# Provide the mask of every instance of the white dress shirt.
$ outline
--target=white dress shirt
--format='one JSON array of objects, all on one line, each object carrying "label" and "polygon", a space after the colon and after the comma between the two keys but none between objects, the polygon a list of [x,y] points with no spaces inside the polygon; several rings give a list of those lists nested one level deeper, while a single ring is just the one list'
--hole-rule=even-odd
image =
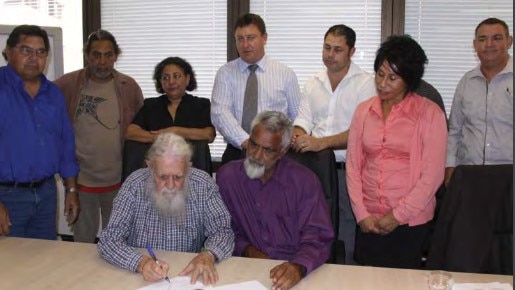
[{"label": "white dress shirt", "polygon": [[453,101],[449,121],[449,129],[446,167],[454,167],[460,165],[470,165],[513,164],[513,60],[511,56],[505,68],[500,72],[488,83],[482,73],[479,66],[465,74],[458,84]]},{"label": "white dress shirt", "polygon": [[[223,65],[217,72],[212,92],[211,118],[214,126],[224,137],[226,141],[236,147],[241,149],[241,145],[250,135],[241,128],[244,97],[247,79],[250,73],[248,66],[240,57]],[[301,94],[300,89],[296,75],[293,70],[286,66],[265,56],[257,63],[259,67],[255,70],[258,81],[258,113],[267,110],[271,110],[283,112],[293,121],[296,117],[299,106]]]},{"label": "white dress shirt", "polygon": [[[318,73],[309,79],[306,83],[302,93],[301,103],[299,110],[299,114],[293,124],[304,129],[306,133],[318,138],[330,136],[338,134],[348,130],[351,122],[354,111],[358,104],[376,95],[375,85],[373,75],[366,72],[352,62],[351,63],[349,70],[333,92],[327,73],[325,70]],[[345,150],[335,150],[336,161],[345,161]]]}]

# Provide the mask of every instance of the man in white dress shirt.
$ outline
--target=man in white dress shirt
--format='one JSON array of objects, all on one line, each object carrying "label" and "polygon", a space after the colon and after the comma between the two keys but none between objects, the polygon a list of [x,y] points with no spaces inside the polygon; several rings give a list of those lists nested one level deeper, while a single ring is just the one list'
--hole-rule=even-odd
[{"label": "man in white dress shirt", "polygon": [[[212,93],[211,119],[216,129],[222,134],[228,145],[222,157],[222,164],[232,160],[245,157],[241,149],[246,150],[249,137],[249,133],[242,128],[244,98],[247,82],[250,74],[249,65],[258,64],[255,73],[257,80],[257,113],[268,110],[279,111],[285,113],[292,121],[296,117],[300,101],[301,93],[297,78],[293,70],[284,65],[265,56],[265,45],[268,38],[264,21],[259,15],[251,14],[245,14],[238,19],[235,25],[235,32],[236,46],[240,57],[223,65],[217,72]],[[256,116],[249,116],[250,120]]]},{"label": "man in white dress shirt", "polygon": [[340,210],[338,239],[345,242],[345,263],[353,264],[354,237],[356,222],[351,209],[346,186],[344,169],[345,155],[345,149],[347,145],[348,129],[355,109],[359,103],[375,95],[375,86],[373,76],[367,73],[358,66],[352,62],[351,58],[355,51],[355,46],[356,35],[353,29],[342,24],[331,26],[325,34],[322,55],[322,59],[327,69],[316,74],[307,81],[303,91],[298,115],[294,122],[294,136],[292,140],[292,148],[298,152],[316,152],[326,149],[331,149],[335,150],[336,161],[342,164],[342,170],[338,171],[339,187],[339,206]]}]

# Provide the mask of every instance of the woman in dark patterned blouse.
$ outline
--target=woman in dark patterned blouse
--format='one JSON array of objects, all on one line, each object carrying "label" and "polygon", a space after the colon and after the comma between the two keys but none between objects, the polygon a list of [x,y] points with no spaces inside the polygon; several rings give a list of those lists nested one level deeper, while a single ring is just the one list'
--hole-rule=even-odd
[{"label": "woman in dark patterned blouse", "polygon": [[127,140],[137,141],[151,144],[160,133],[171,132],[181,136],[187,140],[204,140],[210,143],[214,141],[216,132],[211,122],[210,115],[210,100],[205,98],[200,98],[186,93],[186,91],[194,91],[197,87],[197,83],[194,72],[190,64],[182,58],[176,57],[168,57],[155,66],[153,78],[157,92],[164,94],[155,98],[148,98],[144,100],[144,104],[128,128],[125,136]]}]

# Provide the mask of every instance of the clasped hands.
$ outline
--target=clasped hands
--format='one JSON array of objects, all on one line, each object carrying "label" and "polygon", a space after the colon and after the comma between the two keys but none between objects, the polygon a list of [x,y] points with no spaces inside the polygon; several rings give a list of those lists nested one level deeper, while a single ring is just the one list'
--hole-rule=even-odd
[{"label": "clasped hands", "polygon": [[[214,265],[216,260],[213,254],[208,251],[202,251],[190,261],[186,267],[179,273],[179,276],[183,276],[191,274],[191,284],[195,284],[201,277],[203,284],[208,285],[215,284],[218,280],[218,275]],[[159,260],[159,265],[148,256],[144,256],[140,261],[138,265],[137,272],[141,273],[145,281],[154,282],[163,279],[168,274],[169,266],[165,261]]]},{"label": "clasped hands", "polygon": [[367,233],[372,233],[382,235],[388,234],[394,230],[400,223],[396,219],[393,214],[393,212],[391,212],[381,218],[376,217],[371,215],[360,221],[359,224],[362,232]]}]

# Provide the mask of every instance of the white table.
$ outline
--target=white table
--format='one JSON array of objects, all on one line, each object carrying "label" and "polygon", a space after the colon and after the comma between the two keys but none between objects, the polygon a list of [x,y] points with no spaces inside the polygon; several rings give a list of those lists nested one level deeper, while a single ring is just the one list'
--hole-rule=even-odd
[{"label": "white table", "polygon": [[[53,290],[64,289],[68,290],[135,289],[148,285],[140,275],[112,266],[99,257],[96,249],[96,245],[79,243],[0,237],[0,289],[13,290],[21,289],[26,290]],[[325,264],[303,279],[293,290],[343,290],[423,290],[428,289],[426,285],[426,271]],[[282,261],[241,258],[233,257],[218,264],[217,268],[220,279],[218,285],[254,280],[257,280],[270,289],[269,270]],[[157,256],[170,264],[170,276],[175,276],[196,255],[191,253],[156,251]],[[456,282],[497,282],[512,283],[513,276],[470,274],[466,273],[453,273]]]}]

